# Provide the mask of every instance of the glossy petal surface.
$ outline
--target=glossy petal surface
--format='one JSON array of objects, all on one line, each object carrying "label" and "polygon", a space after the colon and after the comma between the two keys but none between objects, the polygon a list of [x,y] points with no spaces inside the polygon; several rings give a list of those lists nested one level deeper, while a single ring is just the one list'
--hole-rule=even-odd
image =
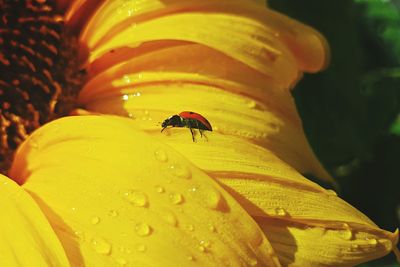
[{"label": "glossy petal surface", "polygon": [[135,123],[129,119],[107,116],[81,116],[65,118],[51,123],[41,128],[30,137],[19,150],[10,175],[33,195],[48,217],[64,246],[73,266],[110,266],[118,263],[139,266],[280,266],[277,258],[260,228],[235,200],[205,173],[193,165],[172,148],[137,130]]}]

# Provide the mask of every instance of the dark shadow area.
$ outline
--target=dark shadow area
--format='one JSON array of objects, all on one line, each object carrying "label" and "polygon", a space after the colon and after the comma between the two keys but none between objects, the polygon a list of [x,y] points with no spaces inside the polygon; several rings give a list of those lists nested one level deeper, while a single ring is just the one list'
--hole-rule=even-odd
[{"label": "dark shadow area", "polygon": [[[382,1],[355,0],[321,1],[316,0],[302,1],[291,0],[287,1],[269,0],[269,4],[272,8],[315,28],[326,37],[331,47],[331,64],[325,71],[317,74],[306,74],[293,92],[306,134],[317,156],[338,182],[340,187],[339,196],[364,213],[383,229],[394,231],[400,224],[400,177],[398,167],[400,163],[400,131],[392,131],[396,127],[400,129],[400,119],[400,21],[399,2],[394,0]],[[382,259],[367,263],[361,266],[397,266],[394,255],[390,254]]]}]

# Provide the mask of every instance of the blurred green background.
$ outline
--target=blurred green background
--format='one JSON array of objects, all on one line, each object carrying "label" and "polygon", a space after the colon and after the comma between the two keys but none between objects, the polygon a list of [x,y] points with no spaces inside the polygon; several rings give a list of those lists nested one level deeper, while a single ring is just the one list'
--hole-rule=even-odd
[{"label": "blurred green background", "polygon": [[[393,231],[400,226],[400,0],[339,0],[331,1],[309,0],[305,1],[293,0],[268,0],[269,4],[272,8],[315,28],[325,35],[331,47],[331,63],[327,70],[321,73],[306,75],[293,92],[301,115],[306,133],[314,150],[324,165],[336,179],[340,186],[338,195],[363,212],[382,228]],[[398,266],[392,253],[384,258],[359,266]]]}]

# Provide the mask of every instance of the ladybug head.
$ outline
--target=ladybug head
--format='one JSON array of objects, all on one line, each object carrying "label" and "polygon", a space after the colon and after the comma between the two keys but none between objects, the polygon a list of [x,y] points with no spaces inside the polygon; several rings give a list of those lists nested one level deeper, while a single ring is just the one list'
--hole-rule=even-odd
[{"label": "ladybug head", "polygon": [[178,115],[174,115],[164,120],[164,122],[162,124],[162,128],[161,133],[166,127],[170,126],[175,127],[183,127],[183,125],[182,118]]}]

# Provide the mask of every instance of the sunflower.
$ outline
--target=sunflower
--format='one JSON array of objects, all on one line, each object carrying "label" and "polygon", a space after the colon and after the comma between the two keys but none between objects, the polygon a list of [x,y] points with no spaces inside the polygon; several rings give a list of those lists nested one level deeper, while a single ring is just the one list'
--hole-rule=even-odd
[{"label": "sunflower", "polygon": [[[323,37],[313,29],[265,7],[262,1],[240,0],[150,0],[82,1],[51,3],[43,1],[1,2],[4,10],[2,31],[9,33],[12,38],[0,40],[6,48],[0,58],[9,74],[1,80],[1,135],[3,162],[9,161],[15,147],[16,152],[6,176],[0,176],[0,194],[2,211],[0,249],[2,266],[328,266],[349,266],[380,257],[393,250],[397,253],[398,231],[392,233],[381,229],[360,212],[338,197],[334,191],[325,189],[303,177],[302,173],[312,173],[323,180],[333,182],[312,151],[307,141],[290,91],[305,72],[317,72],[327,65],[329,57],[328,45]],[[169,116],[189,109],[205,116],[212,123],[213,131],[197,137],[194,144],[188,129],[170,128],[161,133],[160,123]],[[56,63],[44,51],[63,58]],[[37,33],[38,39],[23,35],[26,31]],[[31,48],[39,42],[40,49]]]}]

